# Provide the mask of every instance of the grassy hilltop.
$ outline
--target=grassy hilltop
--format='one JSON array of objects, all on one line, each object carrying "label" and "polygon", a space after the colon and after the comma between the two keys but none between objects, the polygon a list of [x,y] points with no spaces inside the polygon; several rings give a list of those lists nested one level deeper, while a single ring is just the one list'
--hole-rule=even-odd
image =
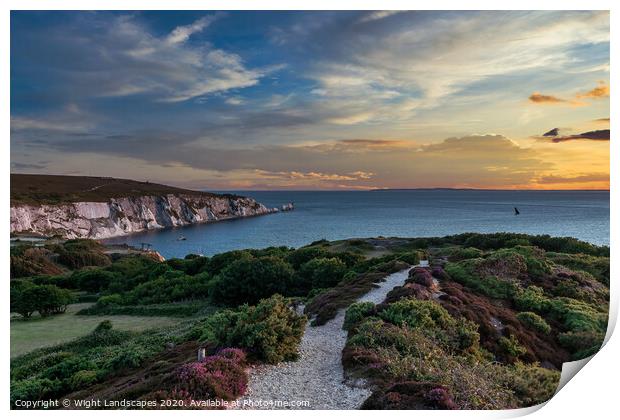
[{"label": "grassy hilltop", "polygon": [[[307,319],[319,326],[346,309],[345,328],[349,334],[341,359],[348,379],[364,378],[373,392],[363,408],[470,408],[495,409],[524,407],[540,403],[554,395],[562,363],[591,355],[600,348],[607,326],[609,294],[609,249],[568,238],[499,233],[495,234],[464,234],[438,238],[378,238],[337,241],[319,241],[298,249],[276,247],[258,250],[239,250],[208,257],[194,255],[160,262],[141,254],[109,259],[95,241],[77,240],[35,248],[25,244],[12,249],[11,311],[14,317],[11,331],[18,331],[25,347],[28,323],[48,323],[54,329],[88,318],[107,319],[86,335],[55,342],[11,359],[11,399],[86,398],[145,401],[168,398],[187,402],[198,399],[232,400],[245,393],[248,380],[247,362],[272,364],[297,358]],[[390,291],[382,304],[355,302],[387,275],[417,263],[428,258],[431,266],[412,269],[405,284]],[[115,317],[154,318],[153,327],[143,331],[127,330]],[[208,359],[196,363],[196,351],[205,346]],[[306,303],[304,316],[294,312],[290,305]],[[74,303],[84,302],[76,314]]]},{"label": "grassy hilltop", "polygon": [[216,195],[211,193],[184,189],[155,183],[105,177],[96,177],[53,175],[11,174],[11,206],[26,204],[36,205],[43,204],[60,204],[80,201],[95,202],[107,202],[110,198],[131,197],[150,195],[181,194],[209,197]]}]

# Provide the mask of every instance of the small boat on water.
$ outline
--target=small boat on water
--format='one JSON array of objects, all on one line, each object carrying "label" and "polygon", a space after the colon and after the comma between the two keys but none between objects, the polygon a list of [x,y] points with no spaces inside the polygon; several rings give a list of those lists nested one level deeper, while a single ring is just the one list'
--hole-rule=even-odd
[{"label": "small boat on water", "polygon": [[182,235],[180,235],[179,237],[178,235],[177,241],[185,241],[186,239],[187,238]]},{"label": "small boat on water", "polygon": [[514,207],[515,215],[519,215],[520,213],[517,207]]}]

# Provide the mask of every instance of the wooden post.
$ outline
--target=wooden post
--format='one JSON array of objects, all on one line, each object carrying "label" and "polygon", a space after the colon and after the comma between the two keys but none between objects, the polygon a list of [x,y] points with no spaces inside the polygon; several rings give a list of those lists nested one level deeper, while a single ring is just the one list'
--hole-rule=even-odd
[{"label": "wooden post", "polygon": [[206,349],[204,348],[199,348],[198,351],[198,357],[197,355],[198,362],[201,362],[205,360],[206,358]]}]

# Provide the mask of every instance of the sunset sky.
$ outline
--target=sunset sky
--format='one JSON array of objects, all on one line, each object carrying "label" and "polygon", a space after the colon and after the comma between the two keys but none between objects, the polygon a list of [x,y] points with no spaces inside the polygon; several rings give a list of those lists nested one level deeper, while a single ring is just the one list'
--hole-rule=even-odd
[{"label": "sunset sky", "polygon": [[345,12],[11,12],[11,172],[110,176],[152,181],[199,189],[228,190],[275,189],[350,189],[448,187],[468,188],[609,189],[609,12],[432,12],[355,11]]}]

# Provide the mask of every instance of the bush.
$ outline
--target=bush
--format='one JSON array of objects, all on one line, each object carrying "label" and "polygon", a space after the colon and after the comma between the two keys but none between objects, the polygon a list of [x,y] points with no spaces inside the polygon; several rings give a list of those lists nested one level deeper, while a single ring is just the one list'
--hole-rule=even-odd
[{"label": "bush", "polygon": [[209,257],[200,256],[195,254],[189,254],[183,259],[174,258],[165,261],[165,265],[166,264],[175,270],[179,271],[183,271],[186,275],[195,275],[205,271],[209,262]]},{"label": "bush", "polygon": [[111,283],[120,277],[116,274],[100,268],[95,268],[93,269],[87,269],[74,272],[71,276],[71,280],[80,289],[92,293],[100,292],[108,288]]},{"label": "bush", "polygon": [[574,299],[561,297],[563,298],[554,298],[550,303],[549,307],[552,316],[561,322],[567,330],[574,331],[589,331],[605,333],[607,326],[608,316],[607,311],[603,312],[599,311],[595,306]]},{"label": "bush", "polygon": [[544,315],[549,309],[551,304],[551,300],[545,296],[544,290],[540,287],[536,286],[530,286],[525,289],[519,289],[515,294],[513,298],[515,304],[518,309],[524,311],[529,311]]},{"label": "bush", "polygon": [[343,329],[349,330],[365,318],[374,311],[375,305],[371,302],[359,302],[353,304],[349,306],[345,314]]},{"label": "bush", "polygon": [[71,377],[70,381],[70,385],[72,389],[78,389],[87,387],[98,381],[97,380],[97,372],[93,370],[82,370],[77,372]]},{"label": "bush", "polygon": [[571,352],[572,360],[579,360],[590,356],[596,353],[602,345],[605,337],[605,333],[597,331],[571,331],[567,332],[561,333],[558,336],[558,340],[562,346]]},{"label": "bush", "polygon": [[[176,389],[186,391],[195,400],[215,399],[232,400],[244,394],[248,383],[248,376],[244,369],[244,365],[242,361],[246,357],[239,355],[238,360],[225,357],[219,354],[207,357],[203,362],[197,362],[185,364],[178,369],[175,374],[176,380]],[[228,355],[231,354],[229,350]]]},{"label": "bush", "polygon": [[298,269],[305,263],[311,260],[316,258],[320,258],[329,257],[330,253],[326,250],[322,248],[312,246],[308,247],[299,248],[295,250],[288,255],[287,260],[292,266],[293,268]]},{"label": "bush", "polygon": [[165,273],[166,275],[140,284],[124,296],[125,304],[139,304],[144,305],[175,302],[191,300],[205,299],[208,295],[208,281],[210,277],[209,273],[204,273],[194,276],[188,276],[179,271]]},{"label": "bush", "polygon": [[16,408],[14,405],[16,400],[29,401],[43,400],[54,395],[58,395],[62,388],[62,381],[55,379],[54,380],[45,378],[43,379],[29,379],[15,382],[11,382],[11,388],[10,397],[13,407]]},{"label": "bush", "polygon": [[68,290],[59,288],[53,285],[34,285],[30,283],[24,283],[19,286],[11,286],[11,312],[16,312],[28,319],[37,310],[42,317],[57,314],[64,313],[68,305],[75,300],[73,294]]},{"label": "bush", "polygon": [[389,306],[377,314],[380,318],[393,324],[421,330],[425,334],[439,340],[443,345],[460,350],[466,350],[475,347],[479,344],[479,335],[477,331],[477,325],[464,319],[455,319],[443,308],[436,302],[427,300],[403,299],[389,305]]},{"label": "bush", "polygon": [[44,248],[37,248],[26,246],[17,246],[11,248],[10,263],[10,278],[27,277],[37,275],[57,275],[63,272],[62,268],[56,265],[51,259],[51,251]]},{"label": "bush", "polygon": [[528,365],[518,362],[513,365],[508,366],[502,370],[502,378],[507,388],[512,390],[515,396],[519,401],[519,407],[527,407],[536,405],[548,401],[554,394],[559,384],[560,375],[559,371],[543,368],[536,364]]},{"label": "bush", "polygon": [[306,292],[314,288],[327,288],[332,287],[339,283],[347,272],[347,266],[339,259],[334,257],[330,258],[322,257],[313,259],[303,264],[300,268],[298,272],[302,287]]},{"label": "bush", "polygon": [[513,296],[516,292],[518,287],[515,281],[501,279],[493,275],[484,275],[480,276],[476,273],[477,267],[483,260],[467,260],[459,263],[450,263],[446,264],[445,270],[451,279],[489,297],[499,299],[507,299]]},{"label": "bush", "polygon": [[267,299],[263,299],[255,306],[242,305],[237,311],[229,310],[220,311],[207,319],[201,339],[220,347],[238,347],[244,349],[253,357],[259,360],[274,364],[287,360],[295,360],[298,355],[298,349],[306,324],[306,317],[298,315],[289,307],[286,299],[278,294]]},{"label": "bush", "polygon": [[106,266],[111,264],[111,261],[109,257],[98,250],[94,250],[78,248],[65,248],[67,247],[59,249],[58,262],[66,266],[71,269],[77,269],[90,266]]},{"label": "bush", "polygon": [[448,249],[448,255],[451,261],[458,261],[470,259],[478,258],[482,257],[483,253],[482,251],[476,248],[470,247],[456,247]]},{"label": "bush", "polygon": [[290,265],[277,257],[261,257],[259,258],[243,258],[232,263],[224,269],[209,284],[209,294],[214,304],[222,303],[231,305],[248,304],[253,304],[264,298],[268,297],[274,294],[286,294],[287,287],[291,282],[293,275],[293,271]]},{"label": "bush", "polygon": [[551,328],[549,324],[541,317],[535,313],[531,312],[519,312],[516,317],[519,321],[526,326],[534,329],[539,332],[544,334],[548,334],[551,332]]},{"label": "bush", "polygon": [[102,297],[98,299],[97,304],[98,307],[103,307],[118,306],[122,305],[124,301],[123,297],[119,294],[113,294],[109,295],[103,296]]},{"label": "bush", "polygon": [[508,337],[500,337],[498,343],[503,352],[513,357],[513,358],[517,358],[523,355],[527,352],[527,349],[520,344],[518,340],[513,334]]},{"label": "bush", "polygon": [[579,254],[547,253],[547,257],[551,259],[555,263],[574,270],[578,270],[587,272],[594,276],[599,282],[608,287],[610,284],[610,259],[607,257],[598,257],[589,255]]},{"label": "bush", "polygon": [[439,408],[432,402],[437,402],[438,393],[425,392],[416,399],[411,392],[396,384],[416,382],[434,382],[434,387],[424,387],[426,392],[440,387],[448,392],[457,408],[466,409],[482,409],[515,408],[515,402],[510,392],[506,392],[506,387],[498,381],[500,365],[482,361],[472,354],[459,355],[427,335],[423,329],[412,329],[406,326],[400,327],[370,317],[356,328],[355,333],[351,335],[343,352],[343,365],[348,373],[369,379],[377,391],[364,404],[364,408],[395,408],[401,403],[400,408]]},{"label": "bush", "polygon": [[247,259],[251,259],[253,256],[249,251],[245,250],[236,250],[214,255],[208,262],[205,267],[206,271],[207,271],[213,275],[219,274],[222,270],[238,260]]}]

